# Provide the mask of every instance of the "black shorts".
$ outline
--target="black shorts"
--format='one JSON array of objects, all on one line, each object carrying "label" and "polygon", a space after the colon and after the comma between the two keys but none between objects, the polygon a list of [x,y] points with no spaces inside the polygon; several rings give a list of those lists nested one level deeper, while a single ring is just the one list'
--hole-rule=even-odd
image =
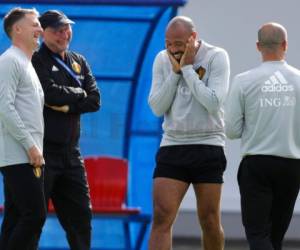
[{"label": "black shorts", "polygon": [[210,145],[175,145],[173,146],[164,146],[159,149],[156,155],[156,169],[155,167],[153,178],[160,177],[175,179],[189,183],[223,183],[223,173],[226,167],[226,159],[224,153],[223,147]]}]

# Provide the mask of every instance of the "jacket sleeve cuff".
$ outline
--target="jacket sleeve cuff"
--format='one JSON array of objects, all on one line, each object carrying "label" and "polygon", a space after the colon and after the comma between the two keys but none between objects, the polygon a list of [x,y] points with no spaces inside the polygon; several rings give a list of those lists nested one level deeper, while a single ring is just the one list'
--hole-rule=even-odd
[{"label": "jacket sleeve cuff", "polygon": [[32,147],[36,144],[35,143],[31,135],[29,133],[28,136],[23,140],[21,140],[21,143],[26,150],[27,151]]},{"label": "jacket sleeve cuff", "polygon": [[77,105],[75,104],[69,104],[69,109],[67,113],[73,114],[78,112]]},{"label": "jacket sleeve cuff", "polygon": [[181,71],[183,75],[189,74],[191,74],[189,73],[194,71],[193,66],[194,65],[188,64],[190,65],[186,65],[181,68]]},{"label": "jacket sleeve cuff", "polygon": [[178,82],[181,76],[181,74],[175,73],[173,70],[170,75],[170,79],[169,77],[170,81],[171,82]]}]

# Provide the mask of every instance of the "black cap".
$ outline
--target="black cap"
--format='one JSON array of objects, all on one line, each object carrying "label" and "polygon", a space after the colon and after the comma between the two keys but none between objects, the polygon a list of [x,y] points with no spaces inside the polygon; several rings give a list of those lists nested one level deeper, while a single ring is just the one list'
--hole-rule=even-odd
[{"label": "black cap", "polygon": [[62,25],[69,24],[74,24],[74,22],[68,18],[65,14],[59,11],[55,10],[49,10],[42,14],[39,18],[40,23],[43,29],[45,29],[48,27],[57,28]]}]

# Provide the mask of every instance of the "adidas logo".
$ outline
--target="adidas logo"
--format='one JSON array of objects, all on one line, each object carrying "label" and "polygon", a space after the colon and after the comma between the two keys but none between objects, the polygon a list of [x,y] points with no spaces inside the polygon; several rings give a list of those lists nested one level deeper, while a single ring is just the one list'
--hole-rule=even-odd
[{"label": "adidas logo", "polygon": [[276,71],[273,75],[270,76],[268,80],[263,83],[265,84],[261,87],[261,91],[264,92],[285,92],[294,91],[294,87],[292,85],[288,85],[288,82],[280,71]]},{"label": "adidas logo", "polygon": [[52,71],[52,72],[55,71],[59,71],[59,69],[54,65],[53,64]]}]

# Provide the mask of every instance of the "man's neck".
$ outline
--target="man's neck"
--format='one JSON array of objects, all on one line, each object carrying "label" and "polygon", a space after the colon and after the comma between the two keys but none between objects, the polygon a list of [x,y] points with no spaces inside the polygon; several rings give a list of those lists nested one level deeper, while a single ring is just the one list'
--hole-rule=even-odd
[{"label": "man's neck", "polygon": [[264,53],[263,52],[262,57],[263,62],[272,61],[283,61],[285,58],[284,54],[270,53]]},{"label": "man's neck", "polygon": [[65,55],[66,55],[65,51],[61,52],[56,54],[60,55],[63,60],[65,60]]},{"label": "man's neck", "polygon": [[53,53],[60,56],[63,60],[65,60],[66,52],[67,51],[62,51],[60,52],[55,49],[55,48],[50,46],[44,42],[44,44],[48,49],[49,50]]},{"label": "man's neck", "polygon": [[32,56],[34,52],[35,51],[31,48],[29,48],[22,43],[17,41],[13,41],[12,45],[13,44],[16,47],[20,49],[22,51],[23,51],[26,56],[30,61],[32,57]]}]

